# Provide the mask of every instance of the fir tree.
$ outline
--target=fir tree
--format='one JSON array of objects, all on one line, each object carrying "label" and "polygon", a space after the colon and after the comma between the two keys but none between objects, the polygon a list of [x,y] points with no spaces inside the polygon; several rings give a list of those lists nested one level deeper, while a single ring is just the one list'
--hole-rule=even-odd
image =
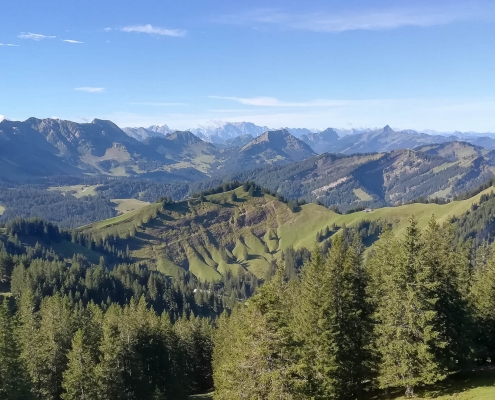
[{"label": "fir tree", "polygon": [[99,347],[100,359],[98,364],[95,369],[95,376],[99,393],[99,398],[103,400],[116,400],[126,398],[123,377],[122,347],[119,328],[119,323],[121,316],[121,308],[115,305],[111,305],[105,314],[103,322],[103,334],[101,343]]},{"label": "fir tree", "polygon": [[491,248],[491,253],[485,266],[480,264],[475,271],[470,296],[471,303],[474,310],[474,315],[478,328],[476,333],[477,339],[476,343],[478,352],[478,357],[484,362],[489,359],[495,361],[495,243]]},{"label": "fir tree", "polygon": [[95,367],[95,362],[94,357],[89,349],[90,347],[84,335],[84,331],[80,329],[76,333],[72,341],[72,348],[68,355],[68,364],[67,369],[63,374],[63,379],[62,386],[65,391],[61,396],[62,399],[69,400],[75,399],[90,400],[97,398],[98,389],[96,384]]},{"label": "fir tree", "polygon": [[424,260],[425,267],[429,268],[433,278],[437,285],[435,289],[435,296],[438,300],[434,303],[434,308],[437,313],[436,328],[439,334],[439,339],[446,344],[437,348],[437,355],[440,362],[449,369],[457,369],[470,356],[470,335],[472,331],[472,326],[469,314],[468,300],[469,282],[470,278],[469,249],[461,244],[457,244],[454,237],[454,228],[448,224],[440,227],[433,215],[422,237],[423,245],[420,257]]},{"label": "fir tree", "polygon": [[301,398],[298,394],[298,364],[295,360],[295,345],[289,325],[289,319],[286,292],[287,286],[283,279],[284,273],[280,267],[274,278],[260,288],[259,293],[251,300],[247,306],[240,306],[234,310],[231,317],[222,316],[219,321],[219,328],[215,335],[214,364],[215,398],[225,400],[249,398],[278,399],[292,399]]},{"label": "fir tree", "polygon": [[379,258],[390,260],[381,265],[377,279],[380,285],[378,298],[376,289],[372,294],[376,302],[375,319],[375,328],[376,348],[380,357],[378,369],[379,374],[378,379],[381,388],[403,386],[406,390],[406,396],[414,396],[414,386],[433,383],[445,377],[442,366],[435,357],[438,349],[444,347],[445,343],[441,341],[438,329],[438,316],[435,310],[437,285],[430,267],[424,261],[422,257],[423,248],[416,220],[411,219],[404,238],[391,246],[380,246],[374,256],[378,259],[372,264],[380,266]]},{"label": "fir tree", "polygon": [[329,275],[324,261],[319,249],[317,247],[313,254],[311,261],[304,266],[301,273],[301,280],[298,300],[294,307],[293,327],[296,340],[301,344],[298,349],[299,359],[299,367],[304,378],[305,386],[302,390],[304,395],[318,399],[334,398],[337,394],[336,379],[337,364],[335,334],[332,317],[333,310],[330,296],[331,288],[329,282]]},{"label": "fir tree", "polygon": [[3,303],[0,307],[0,399],[11,400],[15,400],[28,399],[30,395],[29,388],[29,377],[24,369],[20,359],[20,351],[15,332],[14,319],[10,314],[8,306],[8,300],[4,298]]}]

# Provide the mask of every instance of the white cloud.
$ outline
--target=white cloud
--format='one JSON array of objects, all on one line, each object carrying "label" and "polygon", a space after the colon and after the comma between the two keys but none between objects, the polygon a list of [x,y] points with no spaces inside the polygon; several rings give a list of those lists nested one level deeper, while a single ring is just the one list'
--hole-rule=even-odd
[{"label": "white cloud", "polygon": [[74,44],[82,44],[85,42],[75,40],[67,39],[63,40],[62,41],[64,42]]},{"label": "white cloud", "polygon": [[106,32],[108,32],[112,31],[112,28],[111,27],[106,27],[108,28],[104,28],[105,33]]},{"label": "white cloud", "polygon": [[2,115],[0,115],[0,122],[6,119],[6,117]]},{"label": "white cloud", "polygon": [[55,36],[49,36],[41,34],[37,34],[29,32],[28,33],[24,32],[21,32],[18,37],[22,39],[28,39],[38,41],[45,39],[52,39],[57,37]]},{"label": "white cloud", "polygon": [[154,35],[163,36],[182,37],[186,35],[187,31],[180,29],[168,29],[164,28],[154,27],[150,24],[142,25],[130,26],[120,29],[125,32],[144,33]]},{"label": "white cloud", "polygon": [[276,98],[270,97],[256,97],[248,98],[236,97],[214,96],[207,96],[210,98],[217,99],[234,101],[241,104],[245,105],[265,107],[329,107],[342,106],[347,102],[340,100],[334,100],[320,99],[308,101],[298,102],[293,102],[281,101]]},{"label": "white cloud", "polygon": [[19,45],[13,44],[6,44],[0,43],[0,46],[13,47],[19,47]]},{"label": "white cloud", "polygon": [[152,106],[186,106],[186,104],[185,103],[173,102],[131,102],[127,104],[135,105]]},{"label": "white cloud", "polygon": [[96,93],[103,92],[104,90],[104,88],[96,87],[77,87],[79,88],[74,88],[74,90],[79,91],[81,91],[91,93]]},{"label": "white cloud", "polygon": [[354,11],[325,11],[310,13],[297,13],[285,12],[274,9],[258,9],[234,15],[227,15],[216,20],[222,23],[249,25],[274,25],[283,29],[304,30],[316,32],[340,32],[356,30],[388,30],[406,26],[424,27],[449,24],[457,21],[461,21],[487,18],[488,14],[493,15],[495,9],[492,5],[481,8],[475,2],[462,5],[451,4],[447,7],[399,8],[393,8],[377,10],[373,9]]}]

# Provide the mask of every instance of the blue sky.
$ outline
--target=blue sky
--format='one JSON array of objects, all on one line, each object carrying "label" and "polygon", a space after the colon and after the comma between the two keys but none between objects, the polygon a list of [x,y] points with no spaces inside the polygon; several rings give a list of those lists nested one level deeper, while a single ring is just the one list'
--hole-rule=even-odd
[{"label": "blue sky", "polygon": [[147,126],[161,123],[183,130],[211,120],[248,121],[272,127],[280,126],[322,128],[330,126],[339,128],[391,126],[401,128],[495,132],[495,1],[416,1],[352,0],[344,1],[237,1],[191,0],[179,1],[157,0],[96,0],[72,1],[6,0],[1,6],[0,45],[0,115],[10,119],[55,117],[87,122],[95,118],[111,119],[121,126]]}]

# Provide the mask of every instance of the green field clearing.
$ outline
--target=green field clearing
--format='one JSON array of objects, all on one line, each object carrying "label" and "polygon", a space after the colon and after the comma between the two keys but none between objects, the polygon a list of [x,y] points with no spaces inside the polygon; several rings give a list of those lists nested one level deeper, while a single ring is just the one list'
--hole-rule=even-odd
[{"label": "green field clearing", "polygon": [[54,186],[47,189],[50,191],[58,191],[65,194],[69,194],[76,198],[80,198],[84,196],[96,196],[97,194],[96,189],[103,185],[95,185],[91,186],[85,185],[73,185],[71,186]]},{"label": "green field clearing", "polygon": [[365,192],[360,188],[356,189],[353,189],[354,194],[358,197],[360,201],[372,201],[373,199],[369,194]]},{"label": "green field clearing", "polygon": [[146,202],[135,199],[111,199],[111,202],[116,204],[115,210],[119,213],[119,215],[128,213],[129,212],[139,209],[150,204],[149,202]]},{"label": "green field clearing", "polygon": [[86,257],[89,261],[93,263],[98,264],[100,259],[101,254],[81,245],[64,240],[57,242],[52,242],[51,246],[56,253],[66,258],[70,259],[76,254],[81,254]]}]

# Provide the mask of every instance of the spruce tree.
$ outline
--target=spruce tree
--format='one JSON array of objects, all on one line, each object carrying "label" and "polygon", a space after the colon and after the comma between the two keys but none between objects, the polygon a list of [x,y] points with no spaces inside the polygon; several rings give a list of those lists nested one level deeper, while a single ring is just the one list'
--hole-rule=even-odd
[{"label": "spruce tree", "polygon": [[[380,246],[374,256],[378,259],[371,263],[375,268],[378,266],[379,271],[375,271],[380,288],[371,292],[376,303],[374,332],[378,354],[380,358],[378,368],[378,381],[381,388],[403,386],[406,390],[406,396],[414,396],[414,386],[433,383],[445,377],[445,372],[436,357],[437,350],[445,346],[441,339],[438,329],[438,315],[434,307],[437,301],[436,292],[438,287],[431,269],[422,256],[423,248],[416,220],[412,218],[405,235],[398,243],[391,246]],[[380,265],[379,259],[388,261]],[[394,240],[387,236],[389,242]]]},{"label": "spruce tree", "polygon": [[214,362],[215,399],[225,400],[250,398],[277,399],[292,399],[303,398],[298,393],[299,380],[298,365],[294,348],[296,344],[289,328],[288,301],[286,294],[287,285],[284,280],[283,268],[279,268],[273,279],[262,286],[257,294],[249,301],[247,306],[238,306],[232,313],[231,317],[222,316],[219,321],[217,331],[215,335]]},{"label": "spruce tree", "polygon": [[95,374],[100,400],[117,400],[126,398],[123,377],[122,345],[121,340],[119,326],[121,315],[121,309],[116,305],[111,305],[105,314],[103,322],[103,334],[100,346],[99,345],[100,358],[99,362],[95,369]]},{"label": "spruce tree", "polygon": [[370,362],[372,357],[369,346],[372,330],[370,309],[366,301],[366,288],[368,279],[362,264],[362,245],[360,237],[356,233],[353,244],[346,248],[343,237],[339,235],[334,239],[326,262],[330,289],[329,295],[331,302],[332,311],[331,315],[336,345],[336,362],[337,368],[335,372],[337,397],[341,398],[350,396],[357,397],[361,395],[363,382],[369,381],[371,374]]},{"label": "spruce tree", "polygon": [[430,269],[433,279],[436,283],[435,294],[437,300],[433,306],[438,315],[436,319],[437,325],[435,329],[439,332],[439,339],[446,344],[437,348],[437,355],[440,362],[446,367],[452,370],[457,369],[470,357],[470,343],[472,328],[469,312],[468,297],[470,274],[469,249],[461,244],[456,243],[453,226],[449,224],[439,225],[433,215],[423,234],[422,240],[423,244],[421,256],[426,267]]},{"label": "spruce tree", "polygon": [[65,392],[61,395],[61,399],[68,400],[76,399],[87,400],[97,399],[98,390],[95,372],[95,362],[94,357],[91,353],[90,349],[90,345],[84,335],[84,331],[80,329],[76,333],[72,341],[72,348],[68,355],[68,363],[67,370],[64,370],[62,386]]},{"label": "spruce tree", "polygon": [[319,399],[334,398],[338,391],[337,387],[336,372],[338,366],[336,356],[336,340],[332,317],[331,288],[329,284],[329,274],[318,246],[313,254],[310,262],[303,266],[298,300],[294,307],[293,322],[293,327],[295,338],[300,344],[298,348],[299,362],[299,367],[305,383],[302,393],[307,396]]},{"label": "spruce tree", "polygon": [[470,301],[472,305],[477,328],[476,338],[478,358],[483,362],[489,360],[495,360],[495,243],[491,248],[491,253],[485,266],[479,265],[474,273],[472,286],[470,296]]},{"label": "spruce tree", "polygon": [[28,399],[30,395],[29,388],[29,376],[23,368],[20,358],[20,351],[19,346],[15,332],[14,319],[10,314],[8,303],[8,299],[4,298],[3,303],[0,307],[0,399],[5,400],[19,400]]}]

